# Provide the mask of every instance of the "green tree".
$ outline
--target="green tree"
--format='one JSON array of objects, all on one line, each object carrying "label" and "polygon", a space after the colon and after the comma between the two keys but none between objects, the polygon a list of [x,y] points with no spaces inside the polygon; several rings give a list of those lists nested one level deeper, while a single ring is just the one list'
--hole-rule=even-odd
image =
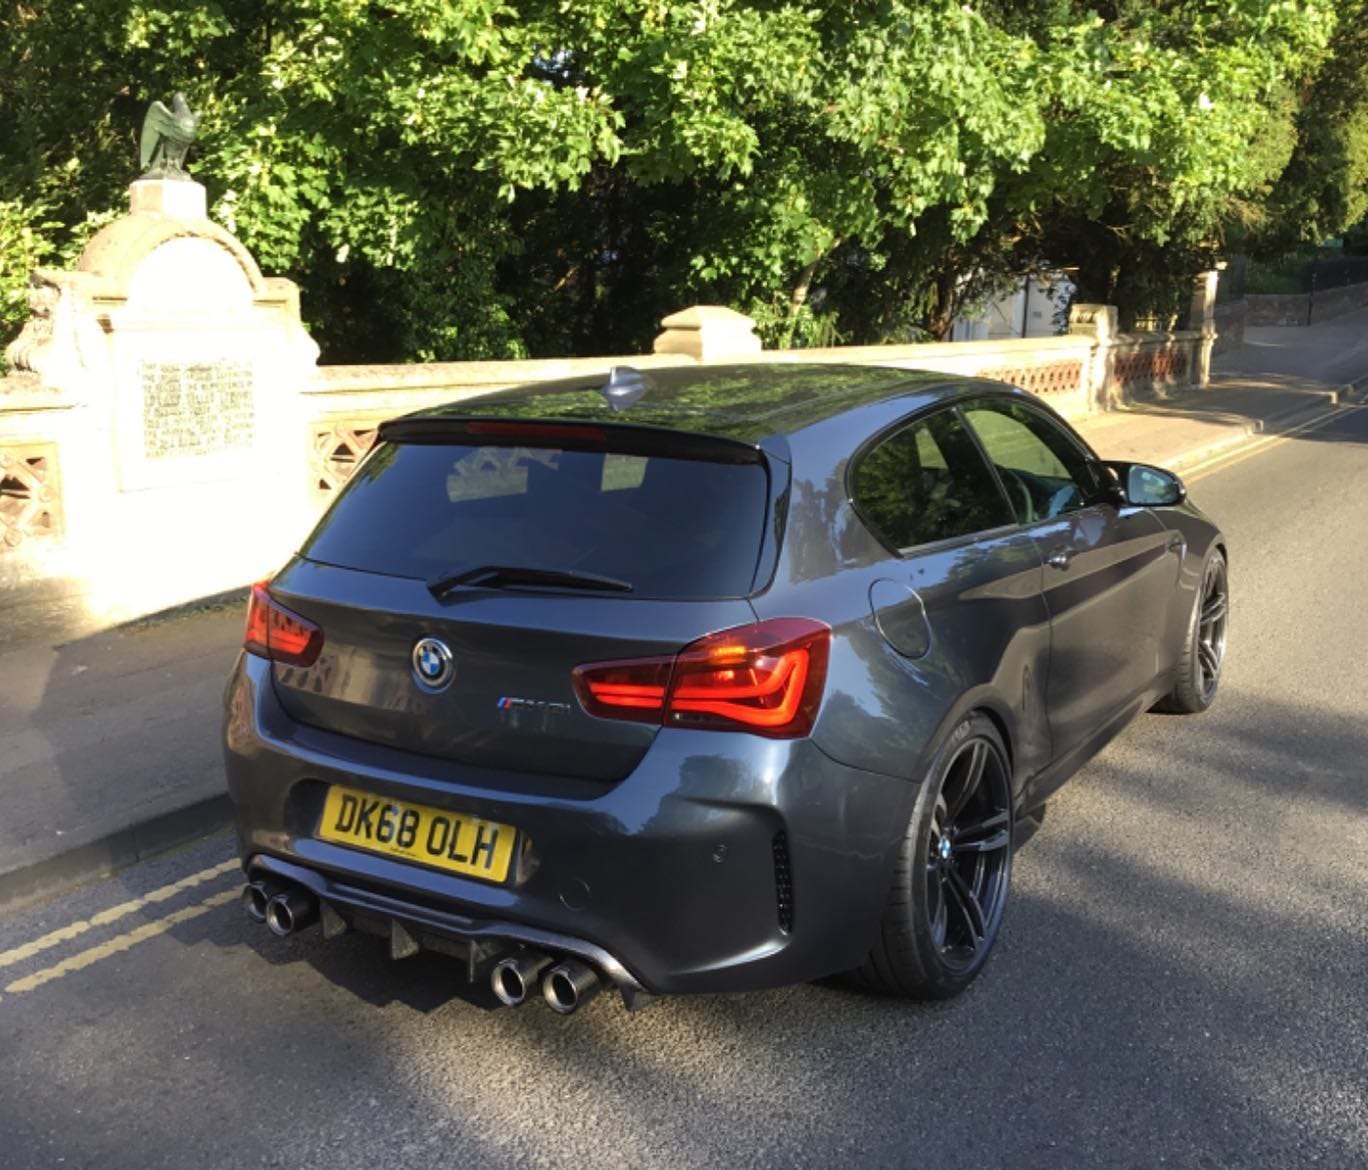
[{"label": "green tree", "polygon": [[1334,4],[1219,3],[1191,0],[1162,4],[1127,2],[1105,5],[1096,16],[1061,0],[1052,7],[1025,9],[1003,17],[1047,48],[1057,62],[1045,72],[1048,137],[1026,172],[1003,183],[991,221],[997,233],[983,237],[985,268],[1015,260],[1021,272],[1042,264],[1068,268],[1079,286],[1079,300],[1118,304],[1125,327],[1143,317],[1178,318],[1187,304],[1192,275],[1213,263],[1229,225],[1280,173],[1288,161],[1297,89],[1318,67],[1336,22]]},{"label": "green tree", "polygon": [[1264,201],[1250,210],[1246,236],[1250,248],[1261,255],[1280,255],[1302,244],[1314,244],[1352,228],[1368,215],[1368,3],[1352,0],[1343,6],[1330,54],[1294,119],[1295,146],[1289,161]]},{"label": "green tree", "polygon": [[1287,164],[1299,102],[1335,29],[1335,0],[1184,0],[1092,6],[1065,0],[1030,6],[938,0],[858,0],[841,6],[731,0],[385,0],[27,0],[0,8],[0,329],[17,325],[23,272],[32,261],[68,258],[94,225],[123,206],[145,104],[183,88],[204,119],[193,170],[209,189],[213,212],[243,239],[265,268],[301,282],[305,314],[329,361],[362,361],[624,351],[647,345],[661,315],[695,301],[723,302],[755,314],[771,345],[945,333],[959,308],[1018,272],[1073,265],[1089,298],[1118,300],[1134,318],[1201,265],[1237,211],[1258,201]]}]

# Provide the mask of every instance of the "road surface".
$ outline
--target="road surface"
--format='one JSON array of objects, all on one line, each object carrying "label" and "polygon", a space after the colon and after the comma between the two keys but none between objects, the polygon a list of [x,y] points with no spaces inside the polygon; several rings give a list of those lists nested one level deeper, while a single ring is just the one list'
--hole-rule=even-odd
[{"label": "road surface", "polygon": [[1225,525],[1231,544],[1234,606],[1227,676],[1217,706],[1203,719],[1145,715],[1053,799],[1044,826],[1020,852],[1000,947],[982,979],[962,999],[928,1008],[816,985],[742,996],[665,1001],[632,1016],[606,995],[568,1019],[542,1007],[495,1011],[487,994],[465,992],[449,962],[427,955],[391,964],[379,939],[274,939],[239,914],[229,840],[223,835],[0,922],[0,1166],[151,1169],[155,1167],[872,1166],[996,1167],[1360,1167],[1368,1165],[1368,706],[1363,661],[1368,639],[1368,409],[1349,407],[1318,427],[1199,474],[1191,495]]}]

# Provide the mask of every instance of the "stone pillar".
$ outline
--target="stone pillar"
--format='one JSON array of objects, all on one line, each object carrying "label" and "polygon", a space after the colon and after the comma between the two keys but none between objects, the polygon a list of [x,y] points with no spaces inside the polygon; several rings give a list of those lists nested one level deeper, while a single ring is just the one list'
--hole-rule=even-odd
[{"label": "stone pillar", "polygon": [[1218,268],[1199,274],[1195,279],[1189,318],[1189,328],[1202,333],[1197,349],[1193,380],[1193,384],[1203,389],[1209,385],[1211,358],[1217,334],[1215,318],[1215,308],[1220,275],[1224,262]]},{"label": "stone pillar", "polygon": [[130,213],[98,232],[71,273],[40,271],[32,279],[35,314],[7,354],[38,392],[54,392],[73,405],[73,423],[58,440],[66,533],[58,561],[63,578],[79,578],[93,613],[110,618],[131,616],[238,586],[277,568],[296,546],[311,516],[301,458],[304,432],[298,404],[300,390],[314,369],[319,350],[301,326],[297,288],[289,281],[265,278],[242,244],[207,217],[204,187],[189,179],[140,179],[130,186]]},{"label": "stone pillar", "polygon": [[701,362],[710,362],[743,359],[760,354],[763,346],[754,331],[755,322],[750,318],[727,307],[700,305],[675,313],[661,321],[664,331],[655,339],[653,349],[656,354],[676,354],[693,358]]},{"label": "stone pillar", "polygon": [[1113,306],[1098,304],[1073,304],[1070,310],[1069,335],[1090,337],[1094,339],[1094,347],[1087,379],[1087,398],[1090,410],[1109,409],[1115,396],[1113,383],[1114,353],[1118,331],[1118,310]]}]

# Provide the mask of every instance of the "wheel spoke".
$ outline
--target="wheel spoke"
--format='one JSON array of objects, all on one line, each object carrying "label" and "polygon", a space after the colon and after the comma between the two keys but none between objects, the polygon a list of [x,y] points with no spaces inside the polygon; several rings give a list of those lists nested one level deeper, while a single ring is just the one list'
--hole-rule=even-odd
[{"label": "wheel spoke", "polygon": [[1009,815],[1006,810],[999,810],[977,821],[958,828],[953,837],[953,844],[956,852],[966,851],[991,852],[1008,846],[1010,835],[1008,831]]},{"label": "wheel spoke", "polygon": [[[968,750],[968,758],[963,767],[963,776],[958,790],[952,798],[947,795],[947,810],[942,824],[952,825],[973,794],[978,788],[983,776],[987,757],[987,746],[982,740],[974,740]],[[964,758],[963,752],[960,758]]]},{"label": "wheel spoke", "polygon": [[1214,679],[1219,674],[1220,662],[1215,648],[1206,642],[1200,642],[1198,646],[1198,656],[1200,665],[1203,672],[1208,678]]},{"label": "wheel spoke", "polygon": [[986,937],[986,930],[982,908],[973,892],[958,871],[953,868],[946,869],[947,881],[944,888],[952,896],[947,900],[954,904],[969,929],[972,948],[977,949],[978,943]]},{"label": "wheel spoke", "polygon": [[932,872],[928,874],[928,913],[932,936],[940,947],[946,946],[947,918],[946,920],[948,899],[945,890],[945,884],[939,866],[930,866]]},{"label": "wheel spoke", "polygon": [[1218,592],[1206,600],[1203,605],[1200,618],[1201,625],[1205,627],[1211,626],[1226,616],[1228,603],[1224,593]]}]

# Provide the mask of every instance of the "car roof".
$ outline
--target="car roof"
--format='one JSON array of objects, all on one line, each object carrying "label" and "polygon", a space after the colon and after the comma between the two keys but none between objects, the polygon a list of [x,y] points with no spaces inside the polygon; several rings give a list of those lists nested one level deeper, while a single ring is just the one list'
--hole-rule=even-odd
[{"label": "car roof", "polygon": [[627,377],[645,379],[644,393],[628,407],[614,407],[603,392],[608,380],[600,374],[525,385],[471,397],[413,413],[406,420],[471,418],[561,420],[646,426],[710,435],[752,444],[774,435],[787,435],[858,408],[908,396],[925,400],[907,402],[908,410],[942,400],[988,391],[1023,394],[998,382],[938,372],[846,364],[773,362],[726,365],[688,366],[626,371]]}]

